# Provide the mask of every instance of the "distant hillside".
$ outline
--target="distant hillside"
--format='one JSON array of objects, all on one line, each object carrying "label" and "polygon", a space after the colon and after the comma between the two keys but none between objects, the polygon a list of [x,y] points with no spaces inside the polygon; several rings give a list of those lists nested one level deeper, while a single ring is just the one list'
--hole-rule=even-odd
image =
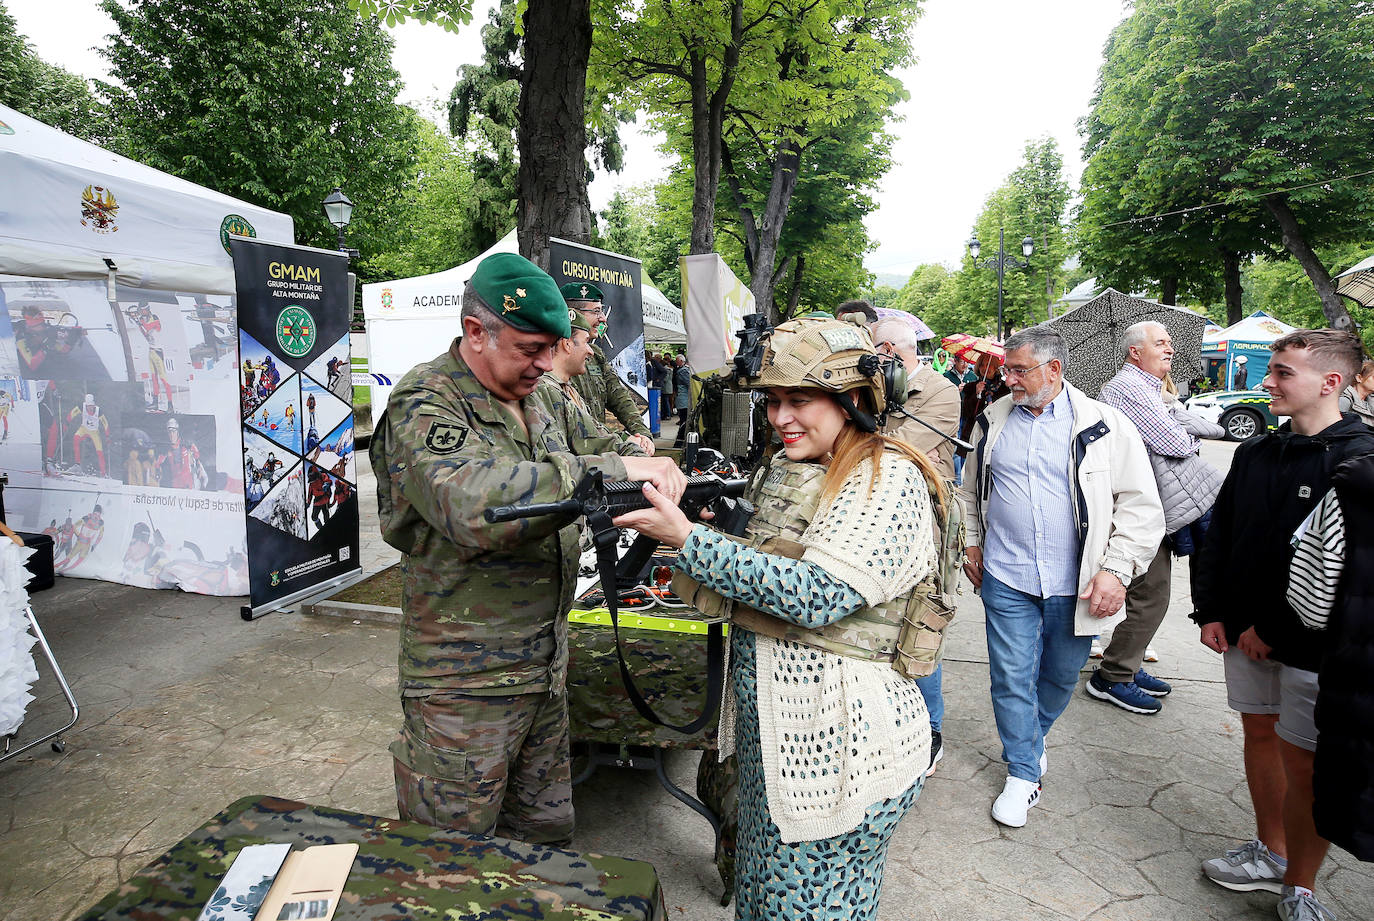
[{"label": "distant hillside", "polygon": [[901,289],[909,279],[909,275],[904,275],[892,273],[875,273],[875,287],[885,285]]}]

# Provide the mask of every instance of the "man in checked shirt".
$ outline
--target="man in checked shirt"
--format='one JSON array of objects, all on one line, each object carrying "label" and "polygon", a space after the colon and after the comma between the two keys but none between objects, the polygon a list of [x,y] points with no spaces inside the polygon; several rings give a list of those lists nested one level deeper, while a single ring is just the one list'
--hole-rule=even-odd
[{"label": "man in checked shirt", "polygon": [[1134,713],[1151,714],[1161,711],[1163,697],[1169,694],[1172,686],[1141,668],[1145,651],[1164,619],[1171,597],[1171,544],[1168,535],[1203,516],[1211,507],[1221,484],[1221,473],[1198,457],[1200,443],[1166,407],[1162,394],[1164,380],[1169,376],[1174,351],[1170,334],[1162,324],[1146,320],[1129,327],[1123,338],[1124,364],[1120,371],[1100,389],[1098,400],[1123,412],[1135,424],[1150,457],[1166,518],[1166,535],[1147,570],[1128,585],[1125,620],[1115,629],[1100,666],[1087,681],[1086,693]]}]

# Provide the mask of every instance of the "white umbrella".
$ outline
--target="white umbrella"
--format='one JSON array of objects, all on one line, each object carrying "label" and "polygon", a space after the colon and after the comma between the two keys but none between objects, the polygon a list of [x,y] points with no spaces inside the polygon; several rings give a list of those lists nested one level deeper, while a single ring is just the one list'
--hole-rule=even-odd
[{"label": "white umbrella", "polygon": [[1337,285],[1336,292],[1363,306],[1374,306],[1374,255],[1336,276]]}]

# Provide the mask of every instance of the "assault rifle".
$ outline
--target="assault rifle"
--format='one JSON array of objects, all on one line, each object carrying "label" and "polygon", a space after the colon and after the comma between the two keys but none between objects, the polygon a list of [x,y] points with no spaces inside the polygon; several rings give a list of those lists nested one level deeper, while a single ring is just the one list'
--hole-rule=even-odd
[{"label": "assault rifle", "polygon": [[[622,682],[635,709],[648,721],[690,735],[702,729],[714,718],[719,707],[723,683],[724,640],[722,623],[714,622],[708,626],[708,675],[706,703],[696,719],[684,726],[671,725],[657,716],[637,689],[621,651],[618,629],[618,585],[638,583],[657,549],[659,541],[642,533],[618,561],[616,555],[619,532],[611,519],[627,512],[650,507],[651,503],[642,493],[643,481],[605,482],[600,470],[583,477],[570,498],[555,502],[493,507],[484,511],[485,520],[495,523],[545,515],[558,515],[570,521],[585,514],[593,537],[602,589],[611,616]],[[691,520],[697,518],[703,509],[711,508],[714,526],[741,537],[754,511],[752,504],[741,498],[749,482],[710,474],[688,477],[688,485],[678,505]]]},{"label": "assault rifle", "polygon": [[[558,515],[570,522],[585,514],[597,543],[600,564],[602,533],[610,532],[609,546],[613,550],[616,529],[609,522],[613,518],[630,511],[648,508],[651,504],[642,491],[643,481],[604,481],[602,472],[596,471],[586,475],[578,484],[570,498],[554,502],[492,507],[483,511],[486,521],[496,523],[545,515]],[[690,520],[697,520],[702,510],[710,508],[714,516],[713,526],[729,534],[742,535],[753,513],[752,505],[741,498],[748,484],[746,479],[728,479],[712,474],[687,477],[687,487],[678,505]],[[658,545],[657,541],[641,534],[615,565],[615,584],[635,584],[640,580]]]},{"label": "assault rifle", "polygon": [[[560,515],[571,521],[581,515],[590,516],[603,511],[610,519],[630,511],[648,508],[651,504],[641,491],[645,482],[632,480],[605,482],[601,470],[586,475],[575,488],[570,498],[554,502],[491,507],[483,511],[487,522],[495,523],[545,515]],[[746,479],[727,479],[713,474],[688,477],[686,489],[679,504],[688,518],[694,518],[706,507],[721,500],[729,501],[743,495],[747,485]],[[725,511],[728,506],[712,511]]]}]

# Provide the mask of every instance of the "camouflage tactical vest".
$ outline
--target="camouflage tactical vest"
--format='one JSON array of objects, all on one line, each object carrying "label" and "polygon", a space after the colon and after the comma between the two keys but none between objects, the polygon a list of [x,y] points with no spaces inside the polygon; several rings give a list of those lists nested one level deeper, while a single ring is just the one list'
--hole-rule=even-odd
[{"label": "camouflage tactical vest", "polygon": [[[792,641],[841,655],[872,661],[887,661],[909,678],[932,674],[938,661],[944,627],[953,619],[953,609],[936,589],[934,573],[911,590],[880,605],[866,608],[825,627],[808,629],[771,616],[734,601],[679,574],[673,588],[686,601],[709,616],[725,618],[757,634]],[[757,509],[746,536],[740,542],[760,550],[798,560],[804,553],[800,539],[817,514],[826,470],[821,465],[789,461],[780,455],[758,476],[749,494]]]}]

